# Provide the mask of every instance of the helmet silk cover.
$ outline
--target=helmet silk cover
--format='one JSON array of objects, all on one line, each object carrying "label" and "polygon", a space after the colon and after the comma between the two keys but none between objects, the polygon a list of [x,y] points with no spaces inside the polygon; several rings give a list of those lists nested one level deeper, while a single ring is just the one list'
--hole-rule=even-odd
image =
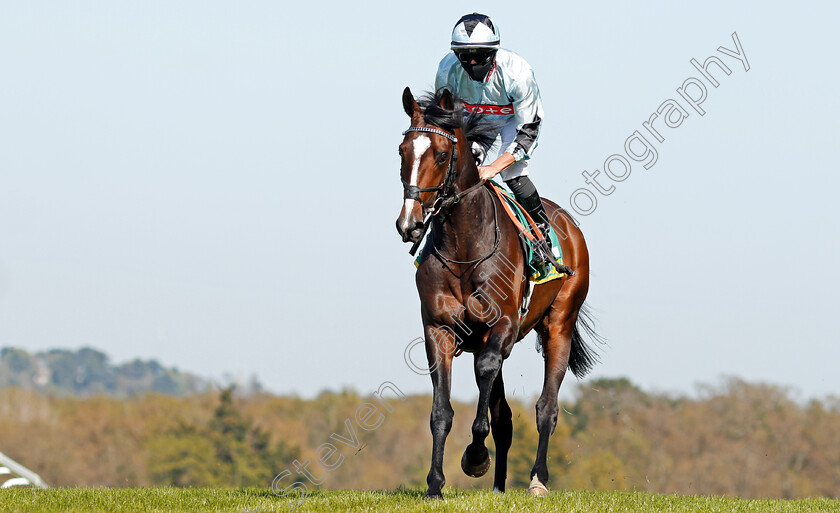
[{"label": "helmet silk cover", "polygon": [[[499,32],[490,18],[485,15],[477,13],[473,13],[463,16],[456,24],[452,33],[451,48],[458,56],[464,69],[473,80],[482,82],[494,65],[495,52],[499,47]],[[479,55],[479,59],[472,59],[468,57],[460,58],[467,52]],[[471,64],[470,60],[475,60],[477,64]]]}]

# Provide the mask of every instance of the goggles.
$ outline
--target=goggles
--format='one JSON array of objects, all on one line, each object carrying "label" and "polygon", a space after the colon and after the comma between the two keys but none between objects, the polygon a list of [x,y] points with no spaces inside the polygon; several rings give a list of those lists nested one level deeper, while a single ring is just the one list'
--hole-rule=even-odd
[{"label": "goggles", "polygon": [[482,48],[482,49],[462,50],[455,51],[456,56],[462,64],[470,64],[474,60],[478,66],[489,64],[494,58],[497,50]]}]

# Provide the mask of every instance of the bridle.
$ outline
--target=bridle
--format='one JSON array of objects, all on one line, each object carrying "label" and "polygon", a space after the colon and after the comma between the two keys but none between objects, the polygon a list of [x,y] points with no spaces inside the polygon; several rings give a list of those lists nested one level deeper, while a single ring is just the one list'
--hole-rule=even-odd
[{"label": "bridle", "polygon": [[411,199],[417,201],[422,206],[424,218],[428,209],[422,202],[420,198],[420,193],[425,192],[437,192],[439,193],[434,203],[431,208],[433,216],[439,214],[441,209],[439,203],[442,203],[446,197],[450,195],[457,171],[456,167],[458,156],[457,145],[458,139],[454,135],[439,129],[428,127],[411,127],[403,132],[403,136],[411,132],[419,132],[432,133],[443,136],[451,141],[451,145],[448,168],[443,182],[439,186],[422,188],[408,183],[401,177],[401,181],[404,188],[404,199]]},{"label": "bridle", "polygon": [[[422,188],[408,183],[401,177],[404,190],[404,199],[411,199],[420,203],[424,218],[422,233],[418,241],[414,243],[410,251],[410,255],[415,255],[417,250],[425,235],[433,218],[446,213],[464,197],[484,186],[486,180],[481,180],[476,184],[457,194],[454,190],[454,184],[457,173],[456,167],[458,156],[457,144],[458,140],[454,135],[439,129],[430,127],[411,127],[403,132],[403,136],[411,132],[422,132],[440,135],[451,141],[451,145],[448,168],[443,182],[439,186]],[[431,207],[426,207],[420,199],[421,192],[438,192],[437,196]],[[499,242],[497,222],[497,234],[492,254],[498,246]],[[488,256],[473,262],[462,262],[450,261],[454,263],[476,263],[490,257]],[[496,214],[494,202],[494,222]]]}]

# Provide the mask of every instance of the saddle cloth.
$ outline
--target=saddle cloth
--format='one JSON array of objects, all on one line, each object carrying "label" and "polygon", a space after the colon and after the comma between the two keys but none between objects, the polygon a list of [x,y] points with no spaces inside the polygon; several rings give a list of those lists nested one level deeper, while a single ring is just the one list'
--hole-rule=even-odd
[{"label": "saddle cloth", "polygon": [[[528,269],[527,276],[536,284],[541,284],[564,276],[552,266],[548,266],[551,271],[544,275],[538,267],[534,265],[536,256],[534,248],[534,244],[537,238],[543,238],[540,230],[535,227],[530,216],[508,191],[494,181],[489,181],[488,184],[501,200],[505,211],[519,231]],[[554,229],[549,226],[549,238],[554,256],[559,264],[563,265],[562,249]]]}]

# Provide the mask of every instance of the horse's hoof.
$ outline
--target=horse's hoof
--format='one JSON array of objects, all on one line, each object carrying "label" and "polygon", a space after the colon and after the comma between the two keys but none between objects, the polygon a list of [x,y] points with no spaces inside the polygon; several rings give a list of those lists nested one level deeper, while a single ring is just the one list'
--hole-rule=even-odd
[{"label": "horse's hoof", "polygon": [[443,500],[442,493],[439,491],[435,493],[428,491],[427,491],[423,498],[425,500]]},{"label": "horse's hoof", "polygon": [[548,494],[548,489],[544,484],[540,482],[536,475],[532,479],[532,480],[529,486],[529,491],[530,495],[536,497],[540,497]]},{"label": "horse's hoof", "polygon": [[486,474],[491,465],[491,458],[488,451],[485,460],[476,465],[471,463],[468,456],[468,450],[466,450],[463,455],[461,461],[461,465],[462,469],[467,476],[478,478]]}]

